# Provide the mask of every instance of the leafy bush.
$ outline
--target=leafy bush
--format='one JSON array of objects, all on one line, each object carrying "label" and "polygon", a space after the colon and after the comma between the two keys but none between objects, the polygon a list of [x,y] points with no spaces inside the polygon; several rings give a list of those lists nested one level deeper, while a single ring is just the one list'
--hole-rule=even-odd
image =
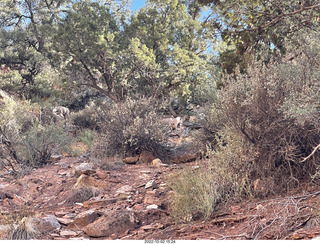
[{"label": "leafy bush", "polygon": [[194,220],[197,218],[202,217],[206,219],[210,217],[213,212],[221,207],[225,203],[231,200],[235,200],[245,196],[250,196],[252,193],[250,177],[250,173],[253,166],[248,157],[253,154],[243,138],[231,133],[221,131],[220,136],[216,141],[215,150],[208,148],[207,151],[210,161],[207,165],[202,164],[199,169],[188,170],[176,175],[172,176],[167,180],[174,193],[172,197],[172,213],[178,220],[187,221]]},{"label": "leafy bush", "polygon": [[[234,76],[226,76],[224,82],[225,86],[218,94],[221,106],[219,114],[225,128],[221,134],[227,148],[218,147],[213,154],[213,162],[224,161],[227,170],[239,175],[239,170],[245,170],[249,180],[245,180],[248,184],[257,179],[266,180],[270,183],[266,191],[275,192],[280,192],[291,189],[314,174],[320,155],[316,154],[306,162],[300,162],[311,153],[314,147],[320,143],[320,126],[319,122],[320,112],[320,67],[318,63],[320,52],[320,46],[315,40],[319,39],[316,34],[307,36],[302,33],[296,41],[300,44],[300,49],[291,48],[291,52],[280,61],[271,61],[267,64],[257,62],[247,69],[247,74],[242,74],[238,71]],[[233,136],[240,137],[244,141],[231,150],[226,150],[234,145]],[[245,157],[239,157],[235,152],[242,151]],[[236,170],[232,170],[234,165],[238,165]],[[237,183],[244,180],[241,176]],[[230,157],[230,153],[235,155]]]},{"label": "leafy bush", "polygon": [[99,129],[99,123],[102,121],[99,121],[100,117],[97,112],[98,108],[98,105],[94,103],[91,103],[84,108],[84,109],[72,114],[71,117],[72,123],[78,130],[87,129],[95,130]]},{"label": "leafy bush", "polygon": [[88,148],[91,148],[92,147],[94,143],[94,139],[96,135],[96,132],[92,130],[88,129],[81,131],[79,137],[82,143],[83,142],[87,147],[88,145]]},{"label": "leafy bush", "polygon": [[133,100],[129,99],[123,103],[109,104],[104,104],[97,111],[102,122],[100,135],[97,139],[96,145],[94,149],[94,154],[100,157],[109,156],[130,156],[138,154],[144,150],[152,152],[154,156],[159,157],[164,161],[168,157],[167,142],[168,134],[170,131],[169,126],[165,126],[159,122],[159,116],[156,112],[157,104],[150,99]]},{"label": "leafy bush", "polygon": [[37,167],[47,163],[51,155],[58,152],[70,143],[70,138],[61,125],[50,123],[42,125],[40,122],[39,114],[34,114],[34,111],[38,109],[25,101],[16,101],[7,94],[0,90],[1,99],[0,124],[0,150],[2,158],[1,166],[12,172],[16,172],[20,166]]},{"label": "leafy bush", "polygon": [[35,124],[32,128],[25,133],[22,137],[21,143],[17,144],[17,149],[19,153],[20,158],[30,166],[33,167],[38,167],[44,165],[48,163],[52,154],[57,153],[61,153],[64,148],[70,145],[71,140],[63,127],[52,124],[45,126],[40,125],[42,124]]},{"label": "leafy bush", "polygon": [[[206,176],[200,176],[195,173],[187,173],[176,180],[172,187],[174,191],[173,210],[176,216],[185,218],[199,210],[205,216],[225,202],[253,195],[264,197],[271,194],[283,193],[296,187],[301,183],[312,180],[318,181],[317,172],[319,168],[320,156],[319,151],[315,151],[312,157],[308,157],[320,142],[320,68],[319,63],[320,57],[319,33],[309,33],[305,36],[302,32],[296,39],[295,48],[288,47],[289,53],[280,59],[271,61],[267,63],[257,62],[247,68],[247,73],[241,74],[239,70],[233,75],[224,77],[224,87],[217,93],[219,102],[206,117],[208,121],[207,131],[212,137],[212,147],[208,152],[210,167]],[[208,201],[212,196],[211,205]]]}]

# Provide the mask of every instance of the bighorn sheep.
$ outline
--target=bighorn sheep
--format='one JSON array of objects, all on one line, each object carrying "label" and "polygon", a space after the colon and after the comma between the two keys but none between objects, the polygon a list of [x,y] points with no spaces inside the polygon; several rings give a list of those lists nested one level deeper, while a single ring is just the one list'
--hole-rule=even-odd
[{"label": "bighorn sheep", "polygon": [[61,106],[56,106],[58,107],[53,108],[52,112],[56,115],[65,120],[68,120],[70,113],[69,109],[65,107]]},{"label": "bighorn sheep", "polygon": [[177,117],[175,118],[165,118],[160,120],[161,123],[170,125],[172,130],[176,129],[175,130],[178,128],[178,124],[180,129],[181,129],[182,123],[182,119],[181,117]]}]

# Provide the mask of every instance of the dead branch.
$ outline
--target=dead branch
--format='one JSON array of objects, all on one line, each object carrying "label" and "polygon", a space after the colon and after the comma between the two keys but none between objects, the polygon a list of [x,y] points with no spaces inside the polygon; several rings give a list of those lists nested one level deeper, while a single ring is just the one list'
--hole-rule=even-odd
[{"label": "dead branch", "polygon": [[243,237],[247,239],[249,239],[248,235],[246,234],[248,233],[244,233],[236,235],[225,235],[227,236],[218,233],[216,232],[211,232],[210,230],[210,234],[212,234],[212,233],[217,235],[220,236],[222,236],[216,240],[223,240],[228,238],[228,239],[232,238],[233,239],[237,237]]},{"label": "dead branch", "polygon": [[253,216],[247,215],[245,215],[247,216],[232,217],[228,218],[217,219],[210,222],[213,224],[216,224],[228,222],[238,222],[246,219]]},{"label": "dead branch", "polygon": [[310,158],[316,151],[316,150],[320,148],[320,144],[318,144],[314,149],[311,154],[302,160],[301,163],[304,162]]}]

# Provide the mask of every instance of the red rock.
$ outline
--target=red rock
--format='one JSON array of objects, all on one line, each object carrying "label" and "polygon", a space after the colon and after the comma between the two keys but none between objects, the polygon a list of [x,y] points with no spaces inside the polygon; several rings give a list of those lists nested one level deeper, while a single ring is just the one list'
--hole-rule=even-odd
[{"label": "red rock", "polygon": [[21,197],[15,194],[13,197],[13,203],[16,205],[20,206],[24,205],[26,201]]},{"label": "red rock", "polygon": [[58,211],[54,213],[56,217],[59,217],[60,218],[69,213],[65,211]]},{"label": "red rock", "polygon": [[64,230],[60,232],[60,236],[68,237],[77,236],[78,234],[79,233],[72,231],[68,230]]},{"label": "red rock", "polygon": [[110,198],[108,199],[103,199],[87,201],[83,202],[83,207],[88,208],[93,207],[97,207],[104,206],[117,202],[117,198]]},{"label": "red rock", "polygon": [[58,221],[56,217],[52,215],[47,216],[42,218],[35,218],[32,220],[33,224],[37,230],[38,230],[42,233],[48,233],[57,229],[60,229],[61,227],[61,226]]},{"label": "red rock", "polygon": [[151,191],[147,191],[144,198],[143,203],[147,205],[158,204],[159,204],[158,194],[159,193],[155,190]]},{"label": "red rock", "polygon": [[11,206],[13,204],[12,201],[11,201],[7,198],[5,198],[2,202],[2,206],[7,208]]},{"label": "red rock", "polygon": [[77,229],[81,230],[86,226],[91,223],[95,221],[99,216],[94,210],[90,210],[86,211],[77,215],[73,222],[73,223],[68,226],[68,229]]},{"label": "red rock", "polygon": [[62,224],[67,225],[71,224],[73,221],[72,219],[66,218],[61,218],[57,217],[58,222]]},{"label": "red rock", "polygon": [[148,151],[142,151],[139,157],[139,163],[142,163],[149,164],[155,159],[157,158],[150,152]]},{"label": "red rock", "polygon": [[101,179],[106,179],[108,175],[107,173],[99,170],[97,172],[96,170],[96,175]]},{"label": "red rock", "polygon": [[127,164],[136,164],[138,162],[139,158],[139,156],[134,156],[136,157],[127,157],[123,159],[123,162]]},{"label": "red rock", "polygon": [[108,183],[104,181],[98,180],[90,176],[83,174],[78,178],[78,179],[74,187],[77,188],[81,187],[82,186],[88,187],[105,188],[108,186]]},{"label": "red rock", "polygon": [[63,158],[63,155],[53,155],[50,157],[50,161],[54,163],[57,162]]},{"label": "red rock", "polygon": [[132,208],[132,209],[137,211],[141,211],[145,209],[143,205],[139,204],[135,204]]},{"label": "red rock", "polygon": [[173,159],[173,162],[177,164],[191,162],[196,160],[197,158],[197,154],[183,154],[185,155],[177,156]]},{"label": "red rock", "polygon": [[129,211],[111,211],[94,222],[86,226],[83,230],[88,236],[95,237],[107,237],[112,235],[113,234],[118,236],[123,234],[127,231],[129,230],[133,230],[135,227],[135,223],[134,216],[133,212]]}]

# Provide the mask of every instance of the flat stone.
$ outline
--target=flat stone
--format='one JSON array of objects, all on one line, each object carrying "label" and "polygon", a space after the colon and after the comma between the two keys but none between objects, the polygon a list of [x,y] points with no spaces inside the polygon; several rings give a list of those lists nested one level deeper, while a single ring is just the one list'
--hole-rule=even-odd
[{"label": "flat stone", "polygon": [[152,160],[151,165],[158,168],[161,167],[167,167],[168,165],[167,164],[163,164],[161,160],[159,158],[155,158],[157,159]]},{"label": "flat stone", "polygon": [[126,164],[136,164],[138,162],[139,158],[139,156],[134,156],[136,157],[127,157],[123,159],[123,162]]},{"label": "flat stone", "polygon": [[57,162],[63,158],[63,155],[53,155],[50,157],[50,161],[54,163]]},{"label": "flat stone", "polygon": [[65,162],[60,162],[56,164],[60,165],[60,169],[66,169],[70,168],[70,167],[69,163]]},{"label": "flat stone", "polygon": [[81,164],[74,167],[74,171],[75,177],[79,177],[82,174],[87,174],[87,175],[91,174],[95,172],[92,167],[89,163],[81,163]]},{"label": "flat stone", "polygon": [[149,205],[145,208],[148,210],[158,209],[158,205],[154,204],[150,205]]},{"label": "flat stone", "polygon": [[66,218],[61,218],[57,217],[58,222],[62,224],[67,225],[71,224],[73,221],[72,219]]},{"label": "flat stone", "polygon": [[60,232],[60,236],[69,237],[76,236],[79,234],[77,232],[69,230],[64,230]]},{"label": "flat stone", "polygon": [[143,203],[147,205],[151,205],[154,204],[159,203],[158,194],[159,193],[155,190],[151,191],[147,191],[143,200]]},{"label": "flat stone", "polygon": [[58,211],[54,213],[56,217],[62,217],[67,214],[69,213],[65,211]]},{"label": "flat stone", "polygon": [[139,157],[139,163],[150,164],[152,161],[153,160],[156,158],[153,154],[152,152],[146,151],[142,151]]},{"label": "flat stone", "polygon": [[150,180],[150,181],[146,183],[145,188],[146,189],[151,188],[152,186],[153,189],[157,187],[157,185],[155,181],[156,180]]},{"label": "flat stone", "polygon": [[48,233],[50,232],[61,228],[61,226],[59,222],[56,217],[52,215],[48,215],[47,217],[39,218],[34,218],[32,221],[37,230],[38,230],[42,233]]},{"label": "flat stone", "polygon": [[74,218],[78,215],[75,213],[67,213],[62,217],[69,218]]},{"label": "flat stone", "polygon": [[89,187],[102,188],[106,188],[108,185],[108,183],[104,181],[100,180],[98,180],[90,176],[83,174],[77,179],[76,185],[75,183],[74,187],[76,188],[80,188],[82,186]]},{"label": "flat stone", "polygon": [[125,185],[121,187],[115,192],[119,195],[120,194],[131,194],[133,191],[134,193],[134,191],[133,187],[128,185]]},{"label": "flat stone", "polygon": [[93,200],[93,201],[91,200],[83,202],[83,207],[88,208],[93,207],[97,207],[104,206],[115,203],[119,199],[115,198],[108,198],[110,199],[105,199]]}]

